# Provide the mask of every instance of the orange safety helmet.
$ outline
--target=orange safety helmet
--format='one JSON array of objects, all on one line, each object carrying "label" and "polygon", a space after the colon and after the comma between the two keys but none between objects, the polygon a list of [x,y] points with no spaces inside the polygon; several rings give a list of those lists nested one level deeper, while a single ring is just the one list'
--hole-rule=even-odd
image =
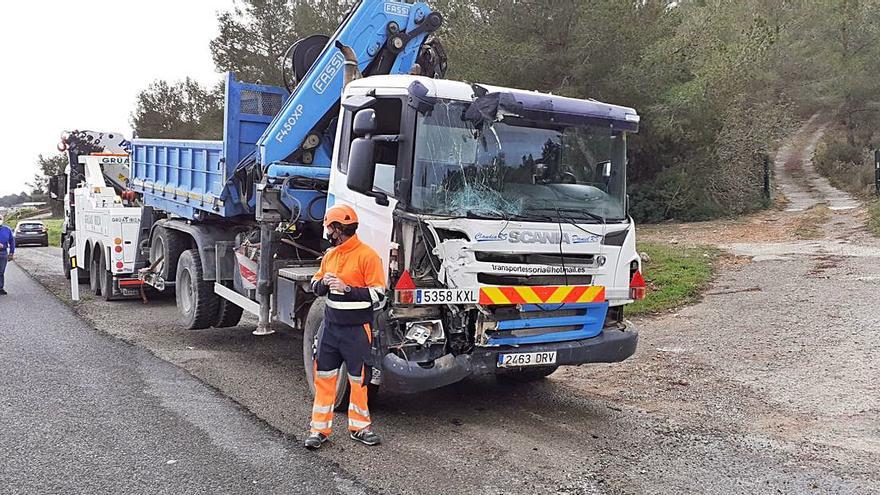
[{"label": "orange safety helmet", "polygon": [[343,225],[350,225],[359,223],[358,217],[353,208],[347,205],[341,204],[337,204],[328,209],[326,212],[323,224],[326,228],[333,223],[337,222]]}]

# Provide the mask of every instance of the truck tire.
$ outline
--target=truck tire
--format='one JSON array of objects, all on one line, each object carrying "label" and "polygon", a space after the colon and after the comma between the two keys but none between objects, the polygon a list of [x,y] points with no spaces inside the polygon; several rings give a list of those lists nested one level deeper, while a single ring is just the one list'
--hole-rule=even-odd
[{"label": "truck tire", "polygon": [[219,298],[217,320],[213,326],[217,328],[227,328],[237,326],[241,319],[243,314],[243,308],[221,297]]},{"label": "truck tire", "polygon": [[93,254],[90,261],[89,274],[89,284],[91,292],[96,296],[101,296],[101,279],[100,281],[101,274],[104,269],[100,264],[101,260],[100,250],[97,255]]},{"label": "truck tire", "polygon": [[182,253],[189,248],[189,244],[188,240],[182,233],[159,226],[154,230],[150,248],[150,254],[149,258],[151,263],[160,258],[164,259],[160,272],[160,276],[167,281],[176,280],[176,272],[179,259]]},{"label": "truck tire", "polygon": [[525,383],[539,380],[544,378],[555,372],[558,368],[558,366],[545,366],[547,367],[526,368],[518,369],[496,374],[496,380],[500,383],[508,384]]},{"label": "truck tire", "polygon": [[[303,362],[308,386],[313,398],[315,393],[314,379],[316,346],[320,335],[323,330],[324,311],[326,303],[326,298],[318,298],[312,304],[307,315],[303,335]],[[337,388],[334,406],[337,411],[348,407],[349,388],[346,365],[343,363],[339,370],[337,381]]]},{"label": "truck tire", "polygon": [[182,318],[182,322],[186,329],[190,330],[207,328],[216,323],[219,307],[219,297],[214,293],[213,282],[203,280],[203,271],[198,249],[191,249],[183,252],[180,256],[176,271],[176,302]]},{"label": "truck tire", "polygon": [[100,265],[102,269],[100,270],[99,275],[101,294],[105,301],[110,301],[114,300],[113,279],[113,275],[111,271],[105,268],[107,265],[104,259],[106,255],[102,251]]},{"label": "truck tire", "polygon": [[62,268],[66,279],[70,280],[71,276],[71,272],[72,268],[70,264],[69,249],[69,237],[64,237],[62,243]]}]

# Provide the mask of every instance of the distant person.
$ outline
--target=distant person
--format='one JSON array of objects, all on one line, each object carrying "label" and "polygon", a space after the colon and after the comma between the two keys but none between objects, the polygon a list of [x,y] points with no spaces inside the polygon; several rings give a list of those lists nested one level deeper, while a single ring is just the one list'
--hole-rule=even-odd
[{"label": "distant person", "polygon": [[15,246],[15,240],[13,231],[11,228],[4,224],[4,217],[0,215],[0,296],[7,295],[7,293],[4,287],[5,281],[5,271],[8,261],[12,261],[14,258]]}]

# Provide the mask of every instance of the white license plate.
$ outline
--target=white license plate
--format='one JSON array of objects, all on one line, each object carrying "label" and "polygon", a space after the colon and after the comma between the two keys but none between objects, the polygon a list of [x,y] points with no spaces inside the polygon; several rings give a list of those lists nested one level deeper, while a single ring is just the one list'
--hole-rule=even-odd
[{"label": "white license plate", "polygon": [[478,300],[478,290],[470,289],[417,289],[415,292],[415,304],[420,305],[464,304],[477,304]]},{"label": "white license plate", "polygon": [[547,351],[543,352],[521,353],[499,354],[497,365],[499,367],[512,367],[533,366],[550,365],[555,364],[557,355],[556,351]]}]

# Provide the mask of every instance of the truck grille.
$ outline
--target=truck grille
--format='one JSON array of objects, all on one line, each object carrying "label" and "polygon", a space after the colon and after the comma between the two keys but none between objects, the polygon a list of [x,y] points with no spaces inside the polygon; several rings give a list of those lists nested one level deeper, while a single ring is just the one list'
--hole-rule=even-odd
[{"label": "truck grille", "polygon": [[530,276],[502,275],[480,273],[477,275],[478,283],[486,285],[509,286],[544,286],[567,285],[592,285],[592,276],[588,275],[534,275]]},{"label": "truck grille", "polygon": [[476,260],[480,262],[522,264],[549,265],[584,265],[582,264],[592,265],[595,261],[595,254],[565,254],[561,256],[557,253],[521,253],[517,254],[476,251],[475,254]]}]

